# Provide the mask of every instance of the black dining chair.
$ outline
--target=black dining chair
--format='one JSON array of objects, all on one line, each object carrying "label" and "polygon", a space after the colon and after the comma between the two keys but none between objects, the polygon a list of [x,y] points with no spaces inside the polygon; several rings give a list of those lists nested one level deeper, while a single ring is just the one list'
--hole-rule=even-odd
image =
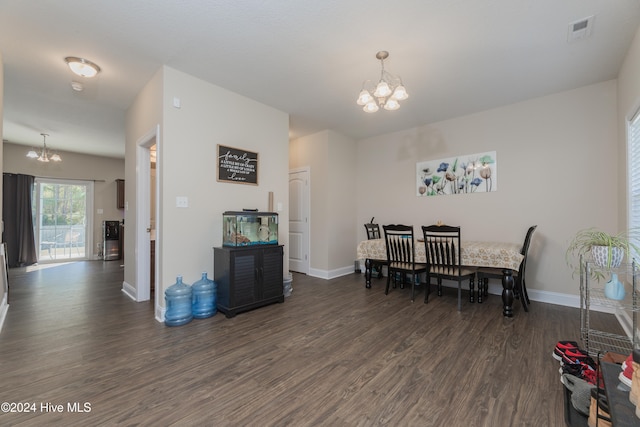
[{"label": "black dining chair", "polygon": [[403,283],[408,275],[410,278],[412,290],[411,297],[412,303],[415,299],[415,291],[416,281],[421,273],[426,273],[428,266],[424,263],[415,263],[415,241],[414,237],[413,226],[401,225],[383,225],[387,256],[387,263],[388,273],[385,294],[389,293],[390,282],[392,278],[396,281],[396,275],[399,275]]},{"label": "black dining chair", "polygon": [[[381,239],[382,237],[379,224],[373,222],[375,218],[373,216],[370,222],[364,224],[367,234],[367,240],[377,239]],[[369,268],[371,273],[375,269],[377,272],[377,276],[379,280],[383,275],[382,271],[383,267],[387,265],[386,261],[377,260],[373,261],[369,261],[365,260],[365,262],[369,262],[370,264]]]},{"label": "black dining chair", "polygon": [[475,268],[467,267],[461,265],[461,232],[460,227],[444,225],[431,225],[429,226],[422,226],[427,264],[427,275],[425,295],[425,303],[428,302],[432,277],[437,277],[438,295],[442,295],[441,284],[443,280],[453,280],[458,282],[458,311],[461,311],[461,285],[463,280],[468,279],[470,284],[470,292],[473,288],[473,283],[475,276]]},{"label": "black dining chair", "polygon": [[[537,229],[537,224],[529,228],[526,234],[524,242],[520,253],[524,256],[519,267],[518,271],[513,271],[514,283],[515,287],[514,291],[514,295],[521,300],[525,312],[528,312],[528,306],[530,303],[526,287],[525,274],[526,268],[527,256],[533,233]],[[486,267],[479,267],[476,274],[478,285],[478,292],[483,292],[485,296],[488,296],[488,282],[490,278],[495,279],[502,279],[503,275],[503,269]]]}]

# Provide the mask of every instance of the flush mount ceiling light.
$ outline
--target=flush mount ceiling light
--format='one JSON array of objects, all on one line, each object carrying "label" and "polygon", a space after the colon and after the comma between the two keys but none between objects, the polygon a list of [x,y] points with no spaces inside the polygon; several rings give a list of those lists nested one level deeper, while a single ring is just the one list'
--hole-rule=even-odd
[{"label": "flush mount ceiling light", "polygon": [[52,154],[48,149],[46,143],[46,137],[50,135],[43,133],[40,134],[43,136],[43,148],[39,153],[33,148],[25,155],[29,158],[36,159],[42,162],[47,162],[51,161],[58,162],[63,161],[60,155],[56,153]]},{"label": "flush mount ceiling light", "polygon": [[[370,113],[378,111],[381,107],[387,110],[397,110],[400,106],[399,102],[408,98],[408,94],[404,86],[400,77],[391,74],[384,69],[384,61],[390,54],[386,51],[379,51],[375,57],[381,61],[381,74],[380,79],[374,89],[372,80],[367,80],[363,82],[362,89],[357,100],[357,104],[363,106],[364,111]],[[370,89],[366,89],[368,85]]]},{"label": "flush mount ceiling light", "polygon": [[68,65],[73,72],[78,75],[82,77],[90,78],[96,76],[100,71],[100,67],[96,64],[90,61],[83,58],[73,57],[66,57],[65,60]]}]

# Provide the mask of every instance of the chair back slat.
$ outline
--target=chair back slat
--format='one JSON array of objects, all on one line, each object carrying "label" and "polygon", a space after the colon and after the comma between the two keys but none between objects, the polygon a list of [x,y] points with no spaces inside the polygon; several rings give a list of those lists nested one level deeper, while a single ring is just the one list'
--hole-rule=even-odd
[{"label": "chair back slat", "polygon": [[399,225],[383,225],[388,262],[394,262],[413,263],[415,256],[413,226]]}]

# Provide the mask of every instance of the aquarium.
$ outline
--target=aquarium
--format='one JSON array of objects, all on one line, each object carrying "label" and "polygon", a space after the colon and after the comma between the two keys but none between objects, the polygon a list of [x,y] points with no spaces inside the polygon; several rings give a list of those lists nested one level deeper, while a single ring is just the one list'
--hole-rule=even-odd
[{"label": "aquarium", "polygon": [[273,212],[243,211],[228,211],[223,213],[223,246],[231,246],[236,247],[245,246],[268,245],[278,245],[278,214]]}]

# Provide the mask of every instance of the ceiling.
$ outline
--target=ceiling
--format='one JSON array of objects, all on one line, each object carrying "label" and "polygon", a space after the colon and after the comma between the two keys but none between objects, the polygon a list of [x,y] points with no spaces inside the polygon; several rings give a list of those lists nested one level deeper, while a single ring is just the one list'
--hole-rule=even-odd
[{"label": "ceiling", "polygon": [[[42,145],[41,132],[48,133],[47,144],[54,149],[124,158],[124,122],[126,110],[140,90],[163,64],[289,113],[291,139],[329,128],[356,139],[405,129],[615,78],[640,22],[640,0],[351,0],[302,1],[298,0],[50,0],[44,1],[4,0],[0,1],[0,47],[4,64],[4,140],[17,144]],[[384,69],[401,77],[411,97],[396,111],[363,112],[355,101],[365,79],[378,80],[381,66],[375,55],[380,49],[391,52]],[[103,71],[94,79],[74,78],[63,59],[67,56],[83,57],[99,64]],[[568,29],[571,23],[594,15],[591,37],[568,43]],[[77,92],[71,88],[72,79],[84,83],[85,91]]]}]

